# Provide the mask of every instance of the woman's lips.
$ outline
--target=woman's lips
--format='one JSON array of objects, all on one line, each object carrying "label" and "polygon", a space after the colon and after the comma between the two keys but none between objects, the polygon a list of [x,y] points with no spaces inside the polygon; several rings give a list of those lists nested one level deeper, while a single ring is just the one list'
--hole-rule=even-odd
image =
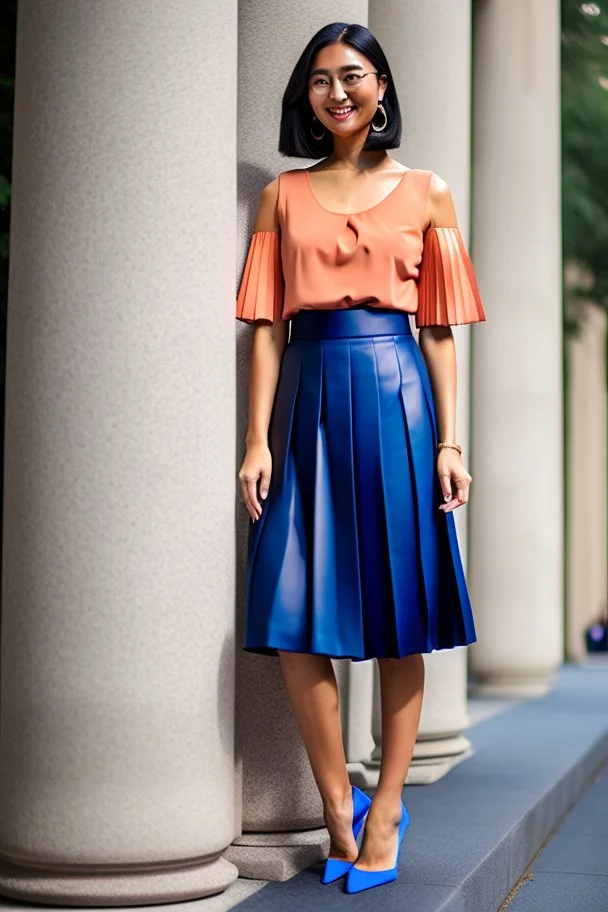
[{"label": "woman's lips", "polygon": [[348,119],[356,110],[356,106],[348,106],[350,107],[341,110],[339,109],[326,109],[332,118],[338,122],[342,122]]}]

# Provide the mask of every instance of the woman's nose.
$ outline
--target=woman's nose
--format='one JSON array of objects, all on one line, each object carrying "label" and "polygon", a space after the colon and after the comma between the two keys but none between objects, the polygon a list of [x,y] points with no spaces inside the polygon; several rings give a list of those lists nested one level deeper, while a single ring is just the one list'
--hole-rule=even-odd
[{"label": "woman's nose", "polygon": [[330,95],[330,100],[338,102],[342,102],[347,99],[347,95],[341,81],[338,77],[334,77],[331,82]]}]

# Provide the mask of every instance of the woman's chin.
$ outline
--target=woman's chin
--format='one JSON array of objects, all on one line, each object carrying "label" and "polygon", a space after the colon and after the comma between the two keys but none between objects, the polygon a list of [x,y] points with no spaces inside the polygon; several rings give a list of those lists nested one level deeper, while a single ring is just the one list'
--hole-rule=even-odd
[{"label": "woman's chin", "polygon": [[359,134],[368,128],[369,124],[363,123],[358,119],[353,120],[349,118],[349,120],[342,123],[333,121],[329,123],[324,123],[325,128],[336,137],[342,139],[346,139],[352,136]]}]

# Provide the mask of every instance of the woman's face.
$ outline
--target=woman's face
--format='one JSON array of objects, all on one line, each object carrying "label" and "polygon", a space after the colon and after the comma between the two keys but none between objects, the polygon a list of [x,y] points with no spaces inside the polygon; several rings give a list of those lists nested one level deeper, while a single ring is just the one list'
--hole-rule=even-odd
[{"label": "woman's face", "polygon": [[386,75],[377,73],[375,68],[367,58],[349,44],[339,42],[327,46],[318,52],[313,60],[309,80],[309,101],[314,114],[323,125],[336,136],[347,137],[368,127],[386,90]]}]

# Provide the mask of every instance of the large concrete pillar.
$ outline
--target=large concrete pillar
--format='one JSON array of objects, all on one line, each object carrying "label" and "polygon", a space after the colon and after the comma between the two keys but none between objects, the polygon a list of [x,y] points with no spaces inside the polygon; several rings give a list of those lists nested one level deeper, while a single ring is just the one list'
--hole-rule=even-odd
[{"label": "large concrete pillar", "polygon": [[606,312],[592,302],[578,301],[579,332],[568,339],[568,487],[568,554],[567,649],[570,660],[580,661],[586,658],[585,631],[607,609],[608,553],[607,431],[608,401],[606,382],[606,335],[608,322]]},{"label": "large concrete pillar", "polygon": [[377,664],[374,660],[353,662],[348,660],[335,662],[340,690],[341,717],[345,750],[351,782],[364,787],[373,783],[366,765],[370,759],[375,748],[373,733],[373,723],[375,691],[375,676],[377,672]]},{"label": "large concrete pillar", "polygon": [[[440,0],[407,5],[397,0],[370,0],[370,28],[385,49],[397,87],[404,119],[404,138],[401,148],[391,153],[406,165],[433,170],[448,182],[453,194],[463,235],[467,239],[469,226],[471,53],[471,17],[470,0],[453,0],[448,4]],[[469,749],[469,741],[461,734],[468,725],[466,705],[466,649],[428,655],[425,660],[426,676],[425,694],[420,729],[408,782],[431,782],[445,774]],[[469,340],[471,328],[454,326],[458,366],[457,438],[465,445],[465,459],[468,463]],[[376,692],[374,717],[375,747],[368,775],[371,783],[377,776],[377,767],[381,754],[379,699]],[[466,565],[466,507],[456,511],[456,522],[463,560]]]},{"label": "large concrete pillar", "polygon": [[558,0],[493,0],[476,6],[475,58],[474,223],[473,256],[488,306],[488,324],[476,335],[473,356],[474,459],[472,468],[476,489],[471,508],[471,580],[480,640],[472,650],[472,665],[482,690],[500,694],[536,695],[547,691],[562,657],[563,631],[562,305],[561,298],[560,125],[560,29]]},{"label": "large concrete pillar", "polygon": [[[237,664],[237,747],[242,783],[242,835],[238,837],[227,855],[238,866],[241,877],[284,880],[297,871],[325,857],[329,842],[324,826],[321,801],[288,699],[277,658],[247,654],[239,650]],[[240,0],[239,11],[238,153],[239,159],[239,275],[244,260],[260,190],[282,170],[310,165],[311,161],[283,158],[277,151],[282,95],[294,65],[309,39],[319,28],[331,21],[367,23],[367,0],[340,0],[329,7],[324,0],[312,0],[305,4],[291,0]],[[248,382],[251,328],[239,326],[237,332],[237,361],[239,397],[237,441],[238,462],[243,458],[247,416],[246,395]],[[240,504],[238,516],[238,599],[241,636],[248,515]]]},{"label": "large concrete pillar", "polygon": [[[233,538],[234,468],[233,274],[235,245],[236,5],[229,0],[217,6],[212,20],[199,0],[81,2],[21,0],[19,6],[10,291],[8,328],[0,711],[0,894],[62,906],[154,904],[193,899],[221,891],[238,876],[235,867],[220,857],[233,838],[234,553]],[[204,103],[222,77],[222,105]]]}]

